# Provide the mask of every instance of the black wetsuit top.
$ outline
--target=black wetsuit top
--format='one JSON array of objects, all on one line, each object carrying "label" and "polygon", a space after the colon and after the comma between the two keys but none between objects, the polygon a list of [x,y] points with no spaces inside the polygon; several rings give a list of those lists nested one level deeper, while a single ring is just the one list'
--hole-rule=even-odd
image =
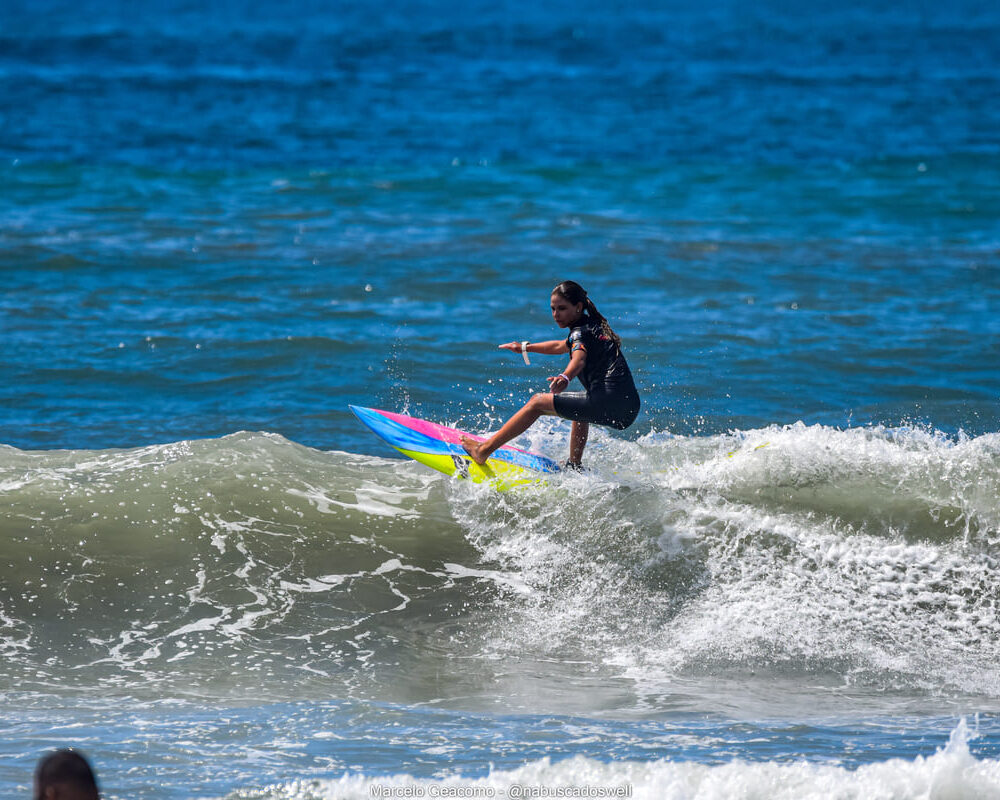
[{"label": "black wetsuit top", "polygon": [[628,428],[638,416],[640,400],[631,372],[619,345],[603,332],[602,324],[584,315],[571,329],[566,341],[571,352],[580,344],[586,351],[586,361],[579,377],[585,388],[585,392],[564,392],[554,395],[554,406],[557,413],[567,419],[604,425],[620,429]]}]

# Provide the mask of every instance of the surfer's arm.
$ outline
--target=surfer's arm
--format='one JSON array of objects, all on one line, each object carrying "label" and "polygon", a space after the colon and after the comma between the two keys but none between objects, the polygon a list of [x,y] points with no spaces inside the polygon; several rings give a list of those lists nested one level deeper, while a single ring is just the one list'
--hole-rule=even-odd
[{"label": "surfer's arm", "polygon": [[[532,353],[552,355],[561,354],[569,352],[569,349],[564,339],[542,342],[528,342],[525,349],[528,353]],[[503,349],[518,353],[522,352],[522,342],[511,342],[498,345],[499,349]]]},{"label": "surfer's arm", "polygon": [[586,351],[581,345],[573,350],[569,364],[561,375],[553,376],[548,378],[551,390],[554,394],[558,394],[567,388],[574,377],[575,377],[583,370],[586,359]]}]

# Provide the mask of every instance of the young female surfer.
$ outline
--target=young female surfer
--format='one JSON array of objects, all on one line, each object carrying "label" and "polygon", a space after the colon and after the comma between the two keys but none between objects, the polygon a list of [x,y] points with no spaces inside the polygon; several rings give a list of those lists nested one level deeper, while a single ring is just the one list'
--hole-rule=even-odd
[{"label": "young female surfer", "polygon": [[[570,362],[561,374],[547,378],[551,391],[535,395],[491,437],[481,442],[467,436],[462,437],[462,445],[476,463],[483,464],[495,450],[524,432],[542,415],[556,415],[573,421],[567,467],[579,469],[591,422],[621,430],[631,426],[639,413],[640,399],[627,363],[622,353],[620,340],[580,285],[572,281],[564,281],[555,287],[551,296],[552,316],[557,325],[570,331],[566,339],[536,343],[512,342],[499,345],[500,349],[526,353],[557,354],[570,353]],[[565,392],[574,377],[580,377],[585,392]]]}]

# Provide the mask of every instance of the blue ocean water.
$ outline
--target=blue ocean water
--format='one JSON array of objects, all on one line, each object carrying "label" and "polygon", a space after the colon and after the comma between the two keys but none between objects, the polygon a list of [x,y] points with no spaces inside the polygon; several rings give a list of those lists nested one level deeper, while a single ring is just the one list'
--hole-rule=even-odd
[{"label": "blue ocean water", "polygon": [[[229,797],[516,796],[518,789],[631,789],[633,797],[1000,797],[1000,411],[1000,103],[1000,12],[994,3],[846,3],[815,9],[778,2],[387,3],[106,3],[41,1],[0,8],[0,557],[0,792],[23,795],[44,749],[76,744],[92,755],[107,797]],[[479,431],[496,429],[562,362],[503,353],[499,341],[558,338],[547,308],[551,287],[568,277],[582,283],[621,336],[644,401],[639,421],[626,433],[592,432],[587,472],[507,495],[452,481],[395,457],[348,412],[348,403],[387,408]],[[568,424],[544,419],[520,443],[564,459]]]}]

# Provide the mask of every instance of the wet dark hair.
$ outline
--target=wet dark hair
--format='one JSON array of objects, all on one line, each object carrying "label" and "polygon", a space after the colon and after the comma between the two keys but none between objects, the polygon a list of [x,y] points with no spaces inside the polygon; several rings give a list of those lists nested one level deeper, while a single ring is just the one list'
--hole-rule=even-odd
[{"label": "wet dark hair", "polygon": [[85,796],[98,800],[99,792],[94,772],[86,758],[78,752],[70,749],[63,749],[49,753],[40,760],[35,770],[34,796],[35,800],[42,800],[45,796],[47,788],[54,785],[67,784],[72,786]]},{"label": "wet dark hair", "polygon": [[577,283],[573,281],[563,281],[553,289],[552,294],[557,294],[574,305],[582,303],[587,316],[600,324],[603,333],[617,345],[621,344],[620,338],[612,329],[608,321],[598,310],[596,306],[589,298],[586,291]]}]

